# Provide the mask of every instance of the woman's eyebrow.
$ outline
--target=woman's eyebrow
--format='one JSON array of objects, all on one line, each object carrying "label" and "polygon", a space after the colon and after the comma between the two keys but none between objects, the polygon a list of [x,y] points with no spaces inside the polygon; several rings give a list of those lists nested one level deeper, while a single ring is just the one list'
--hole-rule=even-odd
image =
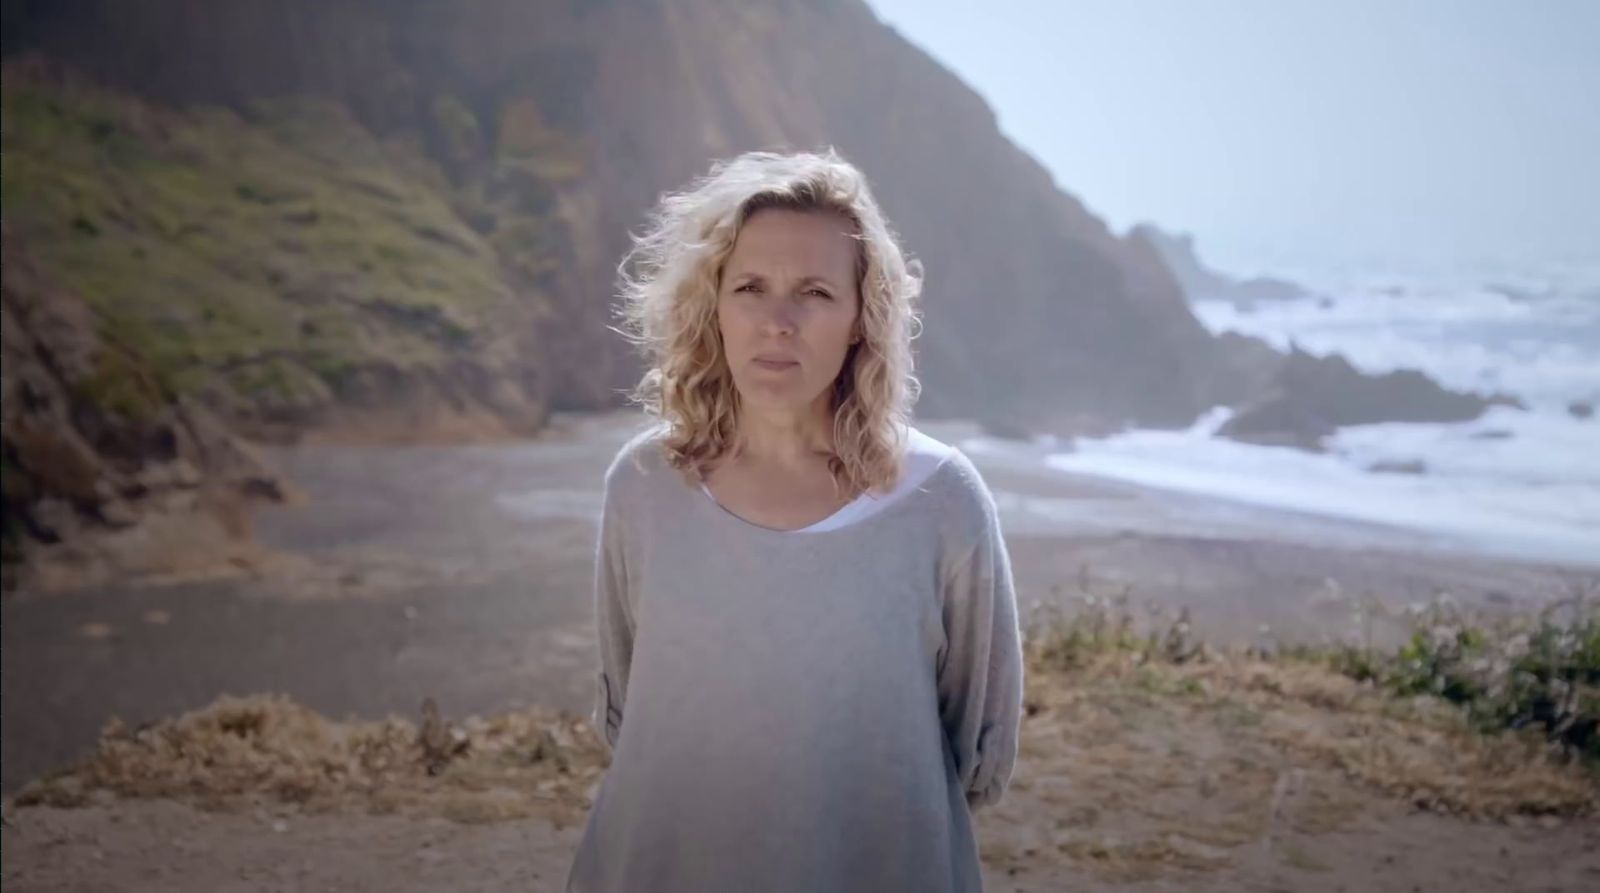
[{"label": "woman's eyebrow", "polygon": [[[736,271],[730,276],[730,280],[747,280],[764,282],[766,278],[763,274],[755,271],[742,271]],[[838,288],[829,278],[816,274],[812,274],[803,277],[799,280],[799,284],[804,285],[812,283],[820,283],[834,288]]]}]

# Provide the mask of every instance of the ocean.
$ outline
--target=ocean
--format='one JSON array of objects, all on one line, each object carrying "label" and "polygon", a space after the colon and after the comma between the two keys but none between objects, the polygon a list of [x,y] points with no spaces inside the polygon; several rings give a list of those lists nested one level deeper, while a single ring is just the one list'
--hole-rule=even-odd
[{"label": "ocean", "polygon": [[[1569,263],[1510,273],[1485,269],[1273,270],[1270,274],[1302,284],[1317,295],[1241,308],[1228,301],[1197,302],[1195,312],[1207,329],[1255,335],[1283,349],[1294,343],[1313,354],[1342,353],[1357,367],[1370,373],[1417,367],[1451,388],[1517,395],[1528,410],[1497,406],[1478,419],[1458,424],[1392,423],[1346,427],[1330,439],[1326,454],[1245,444],[1214,436],[1232,411],[1217,406],[1184,431],[1133,430],[1100,439],[1082,439],[1041,459],[1056,468],[1262,505],[1364,521],[1429,534],[1443,546],[1502,556],[1600,567],[1600,266]],[[1421,463],[1421,474],[1369,470],[1379,463]],[[1598,410],[1594,417],[1578,419],[1567,407],[1581,400]]]}]

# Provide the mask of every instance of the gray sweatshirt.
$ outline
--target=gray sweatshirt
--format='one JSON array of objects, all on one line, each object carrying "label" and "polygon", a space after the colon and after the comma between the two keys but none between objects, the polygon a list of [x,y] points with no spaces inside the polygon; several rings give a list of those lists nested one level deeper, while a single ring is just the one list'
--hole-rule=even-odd
[{"label": "gray sweatshirt", "polygon": [[971,893],[983,889],[971,812],[1001,799],[1015,764],[1023,690],[1023,663],[1012,573],[993,497],[969,458],[952,447],[922,483],[887,506],[847,526],[814,532],[780,531],[750,523],[720,507],[666,462],[658,424],[631,438],[607,469],[596,556],[595,593],[601,659],[593,721],[613,750],[567,880],[568,893],[754,891]]}]

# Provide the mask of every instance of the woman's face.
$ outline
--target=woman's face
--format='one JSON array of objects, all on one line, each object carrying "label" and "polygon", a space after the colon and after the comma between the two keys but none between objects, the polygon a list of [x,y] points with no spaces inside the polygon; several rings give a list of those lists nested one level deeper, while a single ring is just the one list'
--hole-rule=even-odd
[{"label": "woman's face", "polygon": [[827,400],[849,350],[860,302],[855,273],[856,245],[851,224],[839,214],[766,208],[745,220],[724,268],[719,288],[717,313],[727,361],[742,400],[773,409],[802,412]]}]

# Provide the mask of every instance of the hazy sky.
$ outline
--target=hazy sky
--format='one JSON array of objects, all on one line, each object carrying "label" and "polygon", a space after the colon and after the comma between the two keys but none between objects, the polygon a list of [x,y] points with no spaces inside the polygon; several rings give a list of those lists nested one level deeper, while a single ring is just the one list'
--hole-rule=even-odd
[{"label": "hazy sky", "polygon": [[1204,259],[1239,272],[1282,263],[1426,262],[1536,258],[1600,260],[1600,0],[1286,0],[1275,2],[1152,0],[868,0],[882,18],[988,98],[1004,131],[1120,232],[1141,219],[1193,232]]}]

